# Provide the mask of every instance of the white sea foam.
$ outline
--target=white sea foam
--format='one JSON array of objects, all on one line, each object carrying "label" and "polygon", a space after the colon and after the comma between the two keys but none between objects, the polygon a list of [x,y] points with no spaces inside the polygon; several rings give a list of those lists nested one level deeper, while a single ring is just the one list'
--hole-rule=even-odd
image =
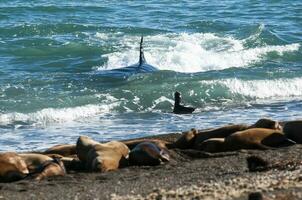
[{"label": "white sea foam", "polygon": [[285,79],[285,78],[280,79],[266,80],[243,80],[235,78],[233,79],[212,80],[208,81],[199,81],[203,85],[208,85],[212,87],[210,88],[215,90],[215,85],[221,86],[227,89],[230,93],[235,95],[239,95],[256,99],[263,99],[275,97],[281,98],[292,97],[302,96],[302,78]]},{"label": "white sea foam", "polygon": [[104,113],[107,113],[115,107],[119,105],[119,102],[109,104],[105,105],[88,105],[71,108],[64,108],[58,109],[50,108],[46,108],[36,112],[26,114],[22,113],[18,113],[16,112],[12,113],[0,114],[0,124],[6,124],[13,123],[19,121],[39,124],[58,123],[73,121],[85,118],[90,117]]},{"label": "white sea foam", "polygon": [[[286,45],[268,45],[259,47],[247,48],[244,46],[245,40],[236,39],[230,36],[225,37],[216,35],[212,33],[198,33],[192,34],[182,33],[180,34],[165,34],[145,37],[144,42],[145,52],[145,56],[148,63],[159,68],[161,70],[169,70],[188,73],[193,72],[200,72],[212,70],[220,70],[233,67],[247,67],[251,64],[262,61],[267,53],[275,52],[282,56],[282,53],[298,51],[301,46],[297,43]],[[106,64],[97,68],[98,70],[113,69],[128,66],[138,62],[138,55],[139,37],[125,36],[118,42],[126,50],[110,53],[102,56],[108,59]]]}]

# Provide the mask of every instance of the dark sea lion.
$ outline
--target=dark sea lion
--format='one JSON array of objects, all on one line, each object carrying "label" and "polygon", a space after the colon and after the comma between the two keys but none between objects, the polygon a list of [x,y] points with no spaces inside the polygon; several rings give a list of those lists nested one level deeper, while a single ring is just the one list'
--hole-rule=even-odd
[{"label": "dark sea lion", "polygon": [[281,131],[277,130],[261,128],[254,128],[236,132],[225,138],[212,138],[205,141],[198,145],[199,150],[207,151],[212,153],[226,151],[233,151],[243,149],[267,149],[287,146],[295,144],[295,143],[287,138]]},{"label": "dark sea lion", "polygon": [[174,104],[173,113],[176,114],[191,114],[195,109],[196,108],[190,107],[186,107],[180,104],[181,102],[181,95],[177,90],[174,94],[174,100],[175,100]]},{"label": "dark sea lion", "polygon": [[170,159],[169,153],[167,149],[160,148],[158,145],[152,142],[143,142],[138,144],[130,151],[129,158],[130,165],[146,165],[153,166],[158,165],[162,162],[168,162]]},{"label": "dark sea lion", "polygon": [[116,141],[112,141],[107,143],[99,143],[85,136],[80,136],[77,142],[77,150],[78,156],[81,161],[85,163],[86,169],[90,171],[104,172],[117,169],[121,167],[127,163],[126,159],[128,158],[129,154],[129,149],[124,143]]},{"label": "dark sea lion", "polygon": [[145,142],[151,142],[157,145],[158,147],[163,148],[167,148],[166,144],[167,145],[171,144],[170,143],[159,139],[135,139],[131,140],[123,141],[122,142],[127,145],[130,150],[132,149],[139,144]]},{"label": "dark sea lion", "polygon": [[167,147],[172,148],[186,149],[193,148],[194,143],[196,138],[194,137],[196,136],[198,132],[197,129],[192,128],[190,131],[183,132],[179,139]]},{"label": "dark sea lion", "polygon": [[278,121],[272,120],[267,118],[264,118],[260,119],[254,124],[249,127],[250,128],[264,128],[278,130],[282,130],[282,127]]},{"label": "dark sea lion", "polygon": [[68,144],[59,144],[61,145],[56,145],[44,151],[43,154],[58,154],[64,156],[64,157],[76,155],[76,145]]},{"label": "dark sea lion", "polygon": [[29,173],[29,171],[25,162],[17,153],[11,152],[7,152],[5,153],[0,153],[0,182],[11,182],[20,180],[26,177]]},{"label": "dark sea lion", "polygon": [[290,139],[296,142],[297,143],[302,144],[302,120],[296,120],[294,121],[288,121],[284,123],[283,127],[283,131],[286,136]]},{"label": "dark sea lion", "polygon": [[22,153],[18,155],[24,160],[31,175],[36,180],[40,180],[47,177],[58,176],[63,176],[67,173],[66,172],[63,162],[59,159],[61,158],[52,158],[48,156],[42,154],[34,153]]},{"label": "dark sea lion", "polygon": [[85,171],[86,169],[85,163],[81,161],[77,158],[67,157],[63,157],[59,159],[63,162],[63,163],[66,170],[67,171]]},{"label": "dark sea lion", "polygon": [[86,136],[80,136],[77,141],[76,146],[76,152],[78,157],[81,161],[86,162],[86,158],[88,154],[88,153],[94,145],[99,144],[99,143]]}]

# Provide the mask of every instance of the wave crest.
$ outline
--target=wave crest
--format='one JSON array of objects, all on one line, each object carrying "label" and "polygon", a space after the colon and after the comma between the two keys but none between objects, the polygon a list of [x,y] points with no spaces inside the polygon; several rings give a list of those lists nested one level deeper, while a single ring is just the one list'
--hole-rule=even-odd
[{"label": "wave crest", "polygon": [[[251,64],[261,62],[267,53],[275,52],[281,56],[286,52],[291,52],[298,51],[301,45],[297,43],[285,45],[269,45],[249,48],[245,47],[245,39],[242,40],[236,39],[230,36],[225,37],[216,35],[212,33],[198,33],[192,34],[182,33],[180,34],[166,34],[151,36],[147,36],[145,39],[145,56],[148,63],[159,68],[161,70],[168,70],[187,73],[202,72],[212,70],[221,70],[234,67],[247,67]],[[115,52],[103,55],[103,56],[107,61],[104,65],[97,68],[99,70],[110,69],[114,69],[131,65],[138,62],[138,51],[139,39],[136,37],[123,37],[120,42],[120,46],[124,47],[128,50]]]}]

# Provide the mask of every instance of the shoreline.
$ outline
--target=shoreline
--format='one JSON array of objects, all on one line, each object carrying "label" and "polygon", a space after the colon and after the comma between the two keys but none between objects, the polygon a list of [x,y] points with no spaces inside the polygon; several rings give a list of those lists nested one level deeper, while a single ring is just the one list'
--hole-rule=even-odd
[{"label": "shoreline", "polygon": [[[109,172],[103,173],[71,172],[63,177],[53,177],[39,182],[31,180],[26,180],[10,183],[0,183],[0,199],[118,199],[173,199],[177,198],[182,199],[247,199],[248,194],[254,192],[260,192],[266,197],[273,199],[277,197],[283,198],[298,199],[302,198],[302,164],[294,167],[286,166],[282,170],[276,169],[269,170],[265,172],[249,172],[246,163],[246,158],[251,155],[256,155],[270,162],[287,161],[299,161],[301,164],[302,156],[301,154],[302,146],[298,144],[293,146],[271,150],[244,150],[214,154],[209,154],[192,150],[184,150],[176,149],[170,150],[172,159],[169,163],[164,164],[157,166],[132,166]],[[174,141],[179,135],[179,133],[161,135],[144,137],[146,138],[161,139],[167,141]]]}]

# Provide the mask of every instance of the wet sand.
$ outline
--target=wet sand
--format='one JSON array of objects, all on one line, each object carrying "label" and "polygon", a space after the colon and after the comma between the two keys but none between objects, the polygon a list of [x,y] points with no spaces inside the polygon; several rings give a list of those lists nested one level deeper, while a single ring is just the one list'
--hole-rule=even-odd
[{"label": "wet sand", "polygon": [[[302,167],[301,163],[302,159],[302,145],[294,145],[294,146],[272,150],[245,150],[215,154],[209,154],[192,150],[182,150],[176,149],[171,151],[172,160],[168,163],[153,167],[145,166],[139,167],[133,166],[106,173],[69,172],[65,177],[54,177],[38,182],[30,180],[24,180],[12,183],[0,183],[0,199],[101,199],[212,199],[247,199],[249,194],[255,192],[259,192],[263,195],[264,199],[302,199]],[[249,172],[247,167],[246,158],[252,155],[257,155],[266,160],[272,163],[283,163],[282,167],[273,169],[263,172]],[[169,134],[153,137],[171,141],[179,137],[179,134]]]}]

